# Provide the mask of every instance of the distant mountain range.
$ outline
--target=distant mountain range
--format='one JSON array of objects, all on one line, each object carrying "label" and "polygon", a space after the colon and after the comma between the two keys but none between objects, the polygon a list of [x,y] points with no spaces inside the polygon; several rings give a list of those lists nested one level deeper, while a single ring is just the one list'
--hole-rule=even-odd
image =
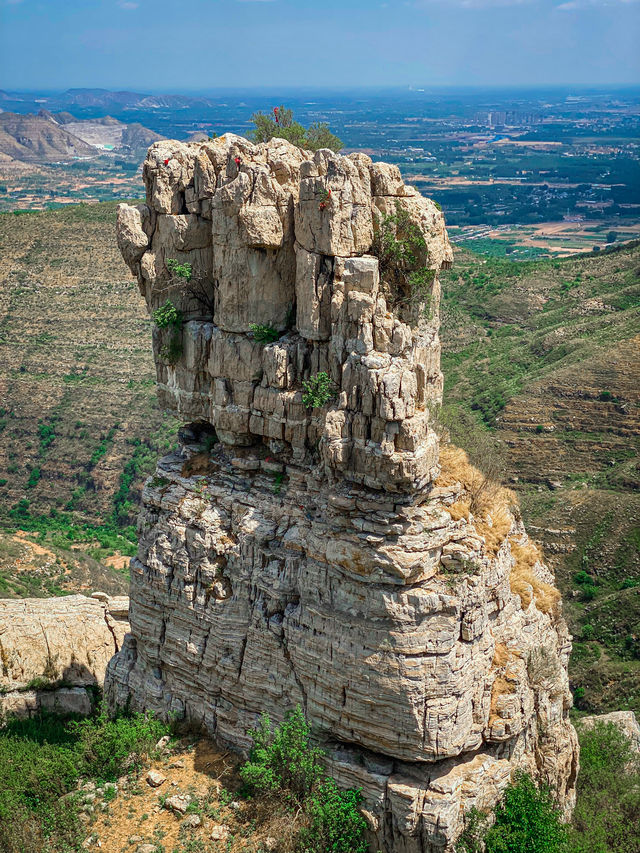
[{"label": "distant mountain range", "polygon": [[193,97],[181,95],[154,95],[125,91],[113,91],[97,88],[72,88],[60,93],[21,93],[0,91],[0,102],[7,102],[15,111],[23,112],[25,107],[31,110],[44,106],[53,110],[69,109],[75,107],[81,110],[111,110],[117,112],[124,110],[185,109],[192,107],[213,106],[215,102],[203,97]]},{"label": "distant mountain range", "polygon": [[[138,123],[128,124],[109,117],[81,120],[76,118],[69,112],[52,113],[42,108],[37,114],[21,114],[10,112],[0,112],[0,161],[15,160],[27,163],[49,163],[91,157],[113,151],[125,155],[134,155],[163,137]],[[4,92],[0,92],[0,100],[7,100]]]}]

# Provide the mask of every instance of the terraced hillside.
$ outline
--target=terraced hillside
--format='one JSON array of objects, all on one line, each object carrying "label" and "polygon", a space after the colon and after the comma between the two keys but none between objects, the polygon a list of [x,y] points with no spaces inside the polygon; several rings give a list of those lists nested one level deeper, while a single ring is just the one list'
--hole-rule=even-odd
[{"label": "terraced hillside", "polygon": [[538,537],[556,568],[575,641],[571,672],[577,707],[585,709],[640,708],[640,248],[636,247],[570,260],[523,264],[488,260],[461,251],[444,287],[443,366],[446,381],[444,419],[462,443],[476,448],[477,461],[503,473],[518,492],[529,531]]},{"label": "terraced hillside", "polygon": [[[154,374],[150,350],[149,322],[142,302],[116,247],[114,230],[115,204],[101,204],[54,211],[0,216],[0,445],[0,519],[3,526],[40,532],[54,548],[82,549],[84,570],[75,575],[74,585],[82,587],[81,578],[95,576],[96,566],[90,571],[84,557],[104,559],[111,553],[132,553],[137,498],[144,475],[160,452],[170,446],[175,425],[159,412],[155,401]],[[24,593],[23,588],[38,589],[33,580],[38,560],[23,560],[25,576],[21,584],[13,581],[10,562],[0,560],[0,595]],[[65,587],[58,562],[41,580],[42,594]],[[13,551],[20,545],[11,539],[4,550]],[[117,568],[127,561],[111,560]]]}]

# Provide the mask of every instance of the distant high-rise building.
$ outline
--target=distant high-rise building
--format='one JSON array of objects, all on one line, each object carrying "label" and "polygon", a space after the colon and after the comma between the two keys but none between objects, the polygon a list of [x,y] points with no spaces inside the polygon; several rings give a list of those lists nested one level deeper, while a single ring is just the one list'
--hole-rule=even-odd
[{"label": "distant high-rise building", "polygon": [[539,124],[542,120],[540,113],[515,111],[516,110],[507,111],[493,110],[476,114],[474,119],[477,124],[494,128],[506,126],[515,127],[525,127]]}]

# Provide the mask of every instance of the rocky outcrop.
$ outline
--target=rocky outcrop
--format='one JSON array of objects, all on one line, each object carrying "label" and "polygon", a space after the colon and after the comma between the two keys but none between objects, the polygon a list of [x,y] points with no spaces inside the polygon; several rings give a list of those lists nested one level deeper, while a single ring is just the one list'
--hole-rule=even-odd
[{"label": "rocky outcrop", "polygon": [[97,592],[91,599],[81,595],[42,599],[0,600],[0,713],[25,716],[44,710],[66,713],[89,713],[92,705],[92,693],[85,688],[102,687],[108,662],[121,648],[128,629],[128,597],[111,597]]},{"label": "rocky outcrop", "polygon": [[640,725],[633,711],[617,711],[605,714],[585,716],[580,719],[580,727],[584,730],[590,730],[600,724],[605,725],[612,724],[619,728],[622,733],[629,741],[631,747],[634,752],[640,754]]},{"label": "rocky outcrop", "polygon": [[[207,143],[153,145],[144,164],[147,205],[119,208],[118,242],[152,311],[170,300],[184,323],[178,328],[153,330],[160,400],[185,420],[178,451],[161,460],[145,488],[139,524],[139,551],[132,563],[131,632],[109,666],[105,687],[110,702],[181,714],[236,750],[249,747],[248,730],[265,710],[278,720],[299,702],[328,753],[331,770],[340,783],[362,787],[373,849],[428,853],[452,850],[471,806],[491,808],[518,767],[552,783],[565,810],[572,809],[578,745],[567,715],[570,704],[566,666],[571,646],[551,576],[527,536],[511,493],[487,485],[459,451],[439,447],[432,414],[441,397],[438,271],[452,260],[443,218],[437,206],[403,184],[398,169],[360,155],[310,154],[279,140],[257,146],[230,134]],[[381,244],[402,227],[407,222],[423,236],[427,288],[411,293],[399,286]],[[307,391],[321,375],[333,392],[313,406]],[[190,264],[191,281],[171,275],[176,264]],[[256,326],[266,327],[274,341],[265,343]],[[167,358],[168,334],[178,338]],[[395,255],[396,272],[407,263]]]}]

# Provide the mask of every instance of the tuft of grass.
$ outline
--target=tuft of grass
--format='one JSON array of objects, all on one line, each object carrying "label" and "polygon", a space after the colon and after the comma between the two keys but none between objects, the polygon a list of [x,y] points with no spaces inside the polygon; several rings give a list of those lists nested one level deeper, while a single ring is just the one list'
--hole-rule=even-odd
[{"label": "tuft of grass", "polygon": [[510,587],[512,592],[519,595],[523,608],[527,608],[533,599],[539,611],[549,614],[553,612],[561,598],[560,592],[552,585],[540,579],[535,572],[535,565],[542,562],[542,556],[537,546],[527,539],[523,544],[511,538],[510,543],[511,552],[514,559],[514,563],[510,576]]}]

